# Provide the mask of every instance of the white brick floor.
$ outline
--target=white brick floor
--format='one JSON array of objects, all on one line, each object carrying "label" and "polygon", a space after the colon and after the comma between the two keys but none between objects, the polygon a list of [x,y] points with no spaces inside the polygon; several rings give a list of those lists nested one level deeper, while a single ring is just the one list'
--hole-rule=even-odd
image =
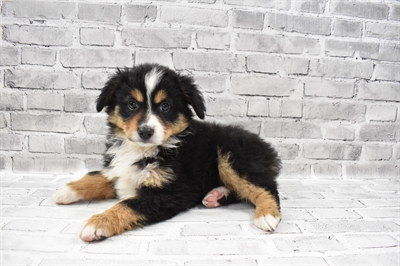
[{"label": "white brick floor", "polygon": [[280,180],[283,219],[277,231],[272,234],[265,233],[254,226],[251,221],[254,209],[251,205],[243,203],[215,209],[209,209],[199,206],[168,221],[107,239],[101,242],[88,244],[78,238],[77,233],[82,222],[93,214],[100,212],[116,203],[117,200],[101,202],[89,201],[67,206],[56,206],[49,198],[56,188],[77,177],[59,176],[13,175],[2,173],[1,178],[1,265],[178,265],[182,266],[207,265],[400,265],[400,248],[400,182],[396,180],[308,180],[284,179]]}]

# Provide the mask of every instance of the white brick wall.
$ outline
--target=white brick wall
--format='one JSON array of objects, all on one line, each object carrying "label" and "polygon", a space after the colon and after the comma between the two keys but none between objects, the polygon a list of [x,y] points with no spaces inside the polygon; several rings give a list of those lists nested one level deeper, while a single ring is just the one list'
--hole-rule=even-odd
[{"label": "white brick wall", "polygon": [[395,1],[386,0],[378,1],[295,0],[277,1],[212,0],[119,1],[4,1],[1,7],[2,20],[0,54],[0,170],[5,171],[52,173],[57,172],[77,173],[99,165],[105,131],[105,115],[95,114],[94,101],[108,76],[116,68],[147,62],[157,62],[193,75],[203,91],[208,105],[207,119],[236,122],[257,133],[275,145],[284,160],[284,176],[302,175],[306,178],[341,178],[390,177],[399,176],[400,106],[400,5]]}]

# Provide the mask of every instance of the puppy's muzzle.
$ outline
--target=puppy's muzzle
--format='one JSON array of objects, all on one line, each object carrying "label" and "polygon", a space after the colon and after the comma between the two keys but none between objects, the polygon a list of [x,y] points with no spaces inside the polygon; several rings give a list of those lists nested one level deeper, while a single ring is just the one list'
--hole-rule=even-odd
[{"label": "puppy's muzzle", "polygon": [[154,129],[146,125],[144,126],[139,127],[138,133],[141,139],[143,140],[147,140],[151,138],[154,134]]}]

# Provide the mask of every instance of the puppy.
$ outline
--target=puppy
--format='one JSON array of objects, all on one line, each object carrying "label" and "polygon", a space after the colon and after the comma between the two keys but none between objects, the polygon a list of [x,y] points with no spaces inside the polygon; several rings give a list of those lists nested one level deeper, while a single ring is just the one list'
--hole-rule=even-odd
[{"label": "puppy", "polygon": [[206,109],[202,95],[191,77],[181,75],[163,66],[152,64],[144,64],[135,67],[119,70],[109,79],[97,100],[97,112],[106,107],[108,118],[109,133],[107,137],[107,149],[104,155],[104,167],[101,171],[89,172],[79,180],[69,183],[54,194],[53,199],[58,204],[68,204],[82,200],[103,200],[117,197],[121,200],[113,207],[88,219],[80,231],[81,239],[89,242],[103,239],[135,228],[169,219],[182,212],[203,202],[206,207],[216,207],[222,204],[240,200],[249,201],[255,206],[254,224],[265,231],[272,231],[276,229],[281,218],[276,179],[279,174],[281,163],[276,151],[268,144],[256,135],[234,126],[224,126],[193,119],[192,108],[199,119],[204,119]]}]

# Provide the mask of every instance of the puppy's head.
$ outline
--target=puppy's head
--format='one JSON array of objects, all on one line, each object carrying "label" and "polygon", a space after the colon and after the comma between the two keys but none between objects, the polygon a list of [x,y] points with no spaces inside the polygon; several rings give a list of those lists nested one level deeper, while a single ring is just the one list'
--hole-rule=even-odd
[{"label": "puppy's head", "polygon": [[177,135],[185,130],[188,126],[193,114],[189,107],[190,104],[199,118],[203,119],[205,114],[205,107],[203,98],[201,93],[193,82],[192,78],[187,76],[183,76],[165,67],[154,64],[145,64],[131,68],[117,71],[107,82],[100,95],[97,100],[97,111],[101,111],[105,106],[109,116],[108,120],[115,135],[126,138],[134,142],[145,145],[161,145],[167,142],[173,136]]}]

